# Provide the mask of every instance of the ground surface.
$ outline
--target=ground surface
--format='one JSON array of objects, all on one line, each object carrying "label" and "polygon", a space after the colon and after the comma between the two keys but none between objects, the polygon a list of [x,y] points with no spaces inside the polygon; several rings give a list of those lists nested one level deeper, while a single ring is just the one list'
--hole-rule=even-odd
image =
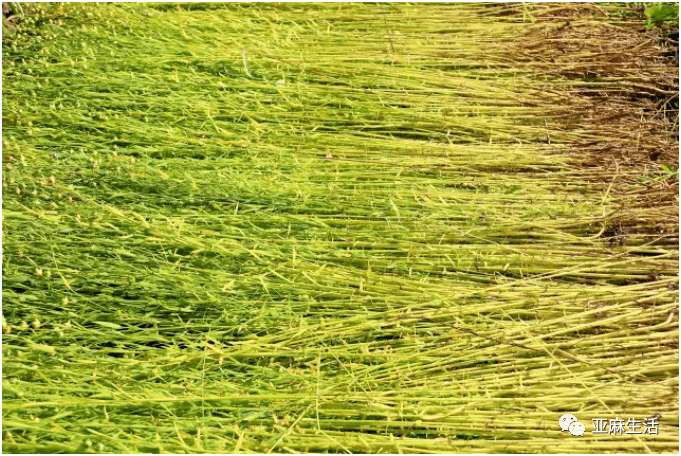
[{"label": "ground surface", "polygon": [[[678,89],[678,76],[658,37],[597,6],[296,4],[276,5],[71,5],[36,11],[32,23],[3,42],[3,452],[673,452],[678,450],[678,170],[678,143],[664,111]],[[592,434],[597,418],[635,420],[658,434]],[[572,412],[587,428],[583,438],[559,431],[558,418]]]}]

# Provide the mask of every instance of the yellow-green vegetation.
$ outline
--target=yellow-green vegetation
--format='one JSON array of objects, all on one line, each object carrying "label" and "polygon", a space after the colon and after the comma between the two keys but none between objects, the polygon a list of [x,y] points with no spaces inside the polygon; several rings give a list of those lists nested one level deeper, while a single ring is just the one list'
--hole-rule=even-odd
[{"label": "yellow-green vegetation", "polygon": [[[671,67],[653,38],[599,5],[373,4],[120,4],[26,4],[20,24],[3,41],[3,452],[389,452],[673,452],[678,450],[678,174],[653,180],[666,169],[678,169],[678,144],[651,107],[674,91],[660,75]],[[592,418],[659,418],[658,435],[593,435]],[[572,412],[587,426],[583,438],[559,431],[558,418]]]}]

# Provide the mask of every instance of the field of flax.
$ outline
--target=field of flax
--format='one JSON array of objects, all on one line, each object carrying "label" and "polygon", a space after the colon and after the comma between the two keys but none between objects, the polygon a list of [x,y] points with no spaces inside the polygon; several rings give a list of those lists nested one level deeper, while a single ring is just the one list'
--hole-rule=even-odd
[{"label": "field of flax", "polygon": [[[123,4],[25,4],[3,42],[3,130],[2,435],[4,452],[189,452],[445,453],[450,452],[676,452],[679,439],[678,171],[678,135],[669,119],[669,100],[678,94],[678,73],[661,36],[642,31],[641,20],[601,5],[373,4]],[[658,421],[657,434],[593,434],[592,418]],[[587,426],[582,438],[561,431],[557,420],[569,412]]]}]

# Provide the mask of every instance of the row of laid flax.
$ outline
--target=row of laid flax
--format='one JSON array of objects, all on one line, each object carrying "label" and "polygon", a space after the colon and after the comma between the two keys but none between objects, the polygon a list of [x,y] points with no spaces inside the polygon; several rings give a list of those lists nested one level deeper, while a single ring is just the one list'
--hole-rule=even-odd
[{"label": "row of laid flax", "polygon": [[[592,158],[617,140],[628,151],[663,149],[656,162],[677,167],[674,142],[659,119],[640,119],[648,101],[631,98],[642,82],[665,91],[663,58],[644,79],[630,63],[634,51],[653,59],[665,51],[601,5],[382,4],[41,4],[25,8],[34,20],[3,43],[3,450],[7,452],[444,452],[669,452],[678,449],[678,202],[663,196],[657,204],[637,204],[641,193],[655,187],[665,196],[679,181],[650,179],[661,170],[649,156],[630,167]],[[591,418],[658,419],[657,435],[592,435]],[[560,432],[558,418],[572,412],[588,426],[582,439]],[[615,46],[626,48],[615,65],[607,52]],[[546,46],[562,39],[569,53]],[[627,122],[608,121],[610,114],[625,115]]]}]

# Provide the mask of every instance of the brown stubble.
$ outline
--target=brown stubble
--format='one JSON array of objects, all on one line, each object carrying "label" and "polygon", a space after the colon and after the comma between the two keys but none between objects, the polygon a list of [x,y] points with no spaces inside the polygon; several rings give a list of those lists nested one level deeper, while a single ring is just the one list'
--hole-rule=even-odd
[{"label": "brown stubble", "polygon": [[678,44],[658,29],[646,30],[639,16],[631,16],[613,24],[612,17],[617,10],[584,4],[566,6],[541,5],[531,14],[535,22],[526,35],[506,44],[514,51],[509,56],[509,64],[522,64],[536,73],[536,77],[563,80],[560,106],[547,106],[547,138],[561,136],[569,145],[567,152],[578,159],[576,164],[584,168],[590,182],[601,182],[608,201],[619,207],[618,213],[608,230],[625,235],[638,233],[659,236],[669,242],[678,244],[679,222],[678,202],[679,186],[678,177],[663,178],[668,174],[660,165],[675,168],[679,167],[678,117],[679,75]]}]

